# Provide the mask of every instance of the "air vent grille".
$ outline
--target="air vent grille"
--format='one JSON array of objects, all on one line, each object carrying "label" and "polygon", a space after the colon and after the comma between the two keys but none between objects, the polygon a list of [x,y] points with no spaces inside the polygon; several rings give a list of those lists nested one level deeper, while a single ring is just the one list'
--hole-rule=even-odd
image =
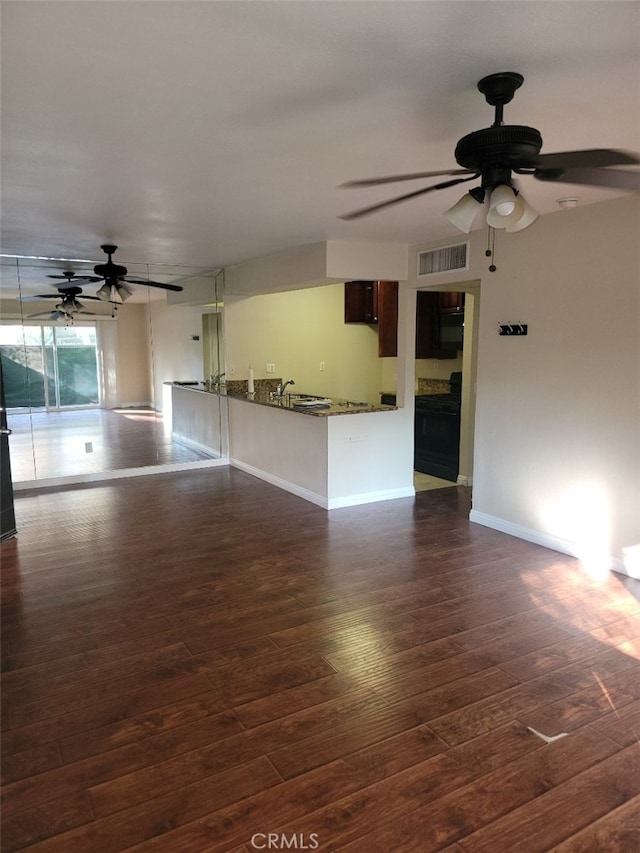
[{"label": "air vent grille", "polygon": [[467,269],[468,243],[463,243],[428,251],[418,253],[418,276],[425,276],[450,271]]}]

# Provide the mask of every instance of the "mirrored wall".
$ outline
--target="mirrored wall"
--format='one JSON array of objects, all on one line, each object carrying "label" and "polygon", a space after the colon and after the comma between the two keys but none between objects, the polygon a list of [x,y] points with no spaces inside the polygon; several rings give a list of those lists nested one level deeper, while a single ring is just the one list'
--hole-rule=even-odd
[{"label": "mirrored wall", "polygon": [[[222,271],[194,267],[127,263],[128,277],[154,284],[128,283],[122,293],[93,277],[93,266],[102,260],[5,257],[0,258],[0,349],[12,476],[15,489],[88,481],[127,474],[220,464],[227,454],[226,401],[219,392],[224,391],[224,303]],[[163,284],[181,287],[180,291],[164,289]]]}]

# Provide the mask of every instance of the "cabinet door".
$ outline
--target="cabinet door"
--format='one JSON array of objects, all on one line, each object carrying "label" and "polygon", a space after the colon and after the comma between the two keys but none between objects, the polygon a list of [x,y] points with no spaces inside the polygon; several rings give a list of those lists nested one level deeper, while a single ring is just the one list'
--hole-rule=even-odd
[{"label": "cabinet door", "polygon": [[390,357],[397,356],[398,296],[398,281],[379,281],[378,286],[378,353],[380,357]]},{"label": "cabinet door", "polygon": [[436,356],[434,348],[436,316],[436,294],[432,292],[417,291],[416,316],[416,324],[415,357],[420,359],[435,358]]},{"label": "cabinet door", "polygon": [[351,281],[345,283],[345,323],[359,323],[374,324],[378,322],[378,281]]},{"label": "cabinet door", "polygon": [[439,297],[444,294],[431,291],[417,291],[416,314],[415,358],[420,359],[434,358],[439,359],[453,359],[457,358],[457,352],[453,350],[439,349],[438,344],[438,313],[445,313],[439,311]]},{"label": "cabinet door", "polygon": [[445,313],[445,314],[462,312],[464,309],[464,292],[437,292],[437,309],[438,313]]}]

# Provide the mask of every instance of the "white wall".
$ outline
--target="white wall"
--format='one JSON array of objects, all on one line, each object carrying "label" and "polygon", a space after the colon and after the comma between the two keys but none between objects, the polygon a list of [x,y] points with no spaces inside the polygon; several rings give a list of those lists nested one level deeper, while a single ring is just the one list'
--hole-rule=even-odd
[{"label": "white wall", "polygon": [[330,416],[324,417],[286,411],[228,397],[231,464],[327,509],[331,509],[382,500],[413,496],[414,491],[411,472],[413,451],[406,437],[407,416],[405,410]]},{"label": "white wall", "polygon": [[[202,322],[203,309],[180,306],[169,306],[162,300],[149,302],[151,321],[150,338],[147,334],[147,342],[150,347],[154,404],[159,411],[163,409],[163,383],[173,381],[203,381]],[[200,340],[191,340],[195,334]]]},{"label": "white wall", "polygon": [[[612,554],[614,567],[622,569],[625,549],[640,544],[640,255],[639,250],[640,196],[630,194],[619,199],[542,216],[533,226],[518,234],[497,233],[494,274],[487,271],[484,230],[471,234],[471,277],[481,278],[473,506],[472,519],[559,549],[588,556],[589,561],[604,565]],[[527,337],[499,337],[497,324],[511,321],[528,323]]]},{"label": "white wall", "polygon": [[408,247],[404,244],[348,241],[327,241],[301,247],[227,268],[224,273],[226,294],[247,295],[295,290],[349,280],[407,280]]}]

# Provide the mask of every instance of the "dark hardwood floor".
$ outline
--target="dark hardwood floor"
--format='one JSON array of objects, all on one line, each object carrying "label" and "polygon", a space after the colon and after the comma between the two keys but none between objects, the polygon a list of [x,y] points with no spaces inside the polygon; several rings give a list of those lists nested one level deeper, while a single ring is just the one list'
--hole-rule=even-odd
[{"label": "dark hardwood floor", "polygon": [[[39,853],[194,853],[283,849],[394,853],[398,851],[607,853],[640,850],[640,610],[638,582],[612,576],[604,581],[591,580],[578,561],[468,522],[469,490],[456,487],[330,513],[230,467],[18,494],[16,504],[19,536],[1,544],[3,628],[3,850]],[[531,729],[548,736],[565,735],[548,743]]]},{"label": "dark hardwood floor", "polygon": [[209,458],[204,452],[175,442],[160,413],[148,408],[126,409],[104,409],[97,408],[46,412],[8,413],[8,425],[12,431],[10,447],[13,482],[24,482],[132,468],[201,460]]}]

